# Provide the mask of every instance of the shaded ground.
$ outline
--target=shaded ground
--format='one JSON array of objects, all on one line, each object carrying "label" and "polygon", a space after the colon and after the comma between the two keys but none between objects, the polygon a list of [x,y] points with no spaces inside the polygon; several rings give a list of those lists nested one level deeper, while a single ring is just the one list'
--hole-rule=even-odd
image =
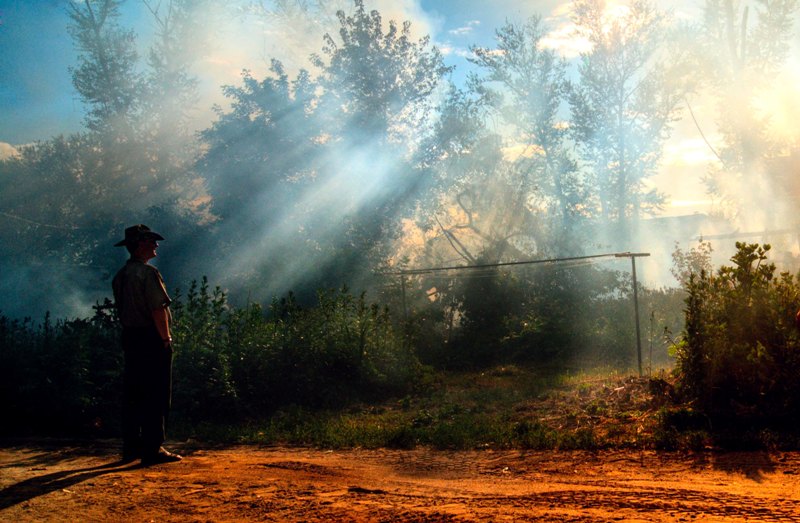
[{"label": "shaded ground", "polygon": [[187,456],[183,462],[146,468],[118,463],[112,442],[89,448],[63,444],[6,446],[0,447],[0,521],[162,521],[413,522],[520,521],[567,522],[639,521],[644,522],[703,521],[800,522],[800,453],[705,453],[690,455],[647,451],[555,452],[508,451],[358,450],[336,451],[259,447],[206,449],[172,446]]}]

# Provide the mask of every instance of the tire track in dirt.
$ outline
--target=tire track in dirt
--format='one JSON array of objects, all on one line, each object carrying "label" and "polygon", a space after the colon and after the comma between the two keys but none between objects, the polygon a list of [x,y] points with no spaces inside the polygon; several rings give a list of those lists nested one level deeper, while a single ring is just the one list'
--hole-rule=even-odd
[{"label": "tire track in dirt", "polygon": [[[569,488],[513,495],[482,495],[475,492],[465,496],[453,495],[449,496],[442,490],[438,494],[447,498],[448,502],[478,508],[504,506],[512,506],[525,512],[535,510],[601,510],[612,513],[632,511],[638,514],[671,515],[676,519],[729,518],[752,521],[800,523],[800,501],[789,499],[779,499],[728,493],[719,485],[710,492],[696,489],[637,485],[635,479],[615,481],[585,477],[574,479],[567,478],[567,470],[579,476],[584,469],[600,469],[611,461],[600,454],[596,456],[581,454],[575,460],[556,463],[550,460],[538,465],[536,455],[531,463],[526,453],[513,452],[472,459],[446,453],[388,455],[380,456],[380,460],[398,475],[409,479],[444,478],[453,480],[478,476],[488,476],[490,480],[499,478],[530,479],[532,485],[542,480]],[[737,459],[735,468],[726,463],[720,470],[729,469],[757,479],[766,471],[774,471],[774,463],[755,453]],[[662,472],[656,464],[650,463],[652,456],[635,458],[635,453],[628,453],[620,459],[621,465],[638,469],[640,474],[649,467],[657,475]],[[430,502],[430,494],[394,493],[383,488],[373,492],[364,488],[351,488],[351,491],[366,496],[398,497],[403,499],[418,498]],[[666,472],[676,475],[708,473],[706,462],[695,463],[683,460],[675,470]],[[793,475],[795,469],[790,465],[786,473]],[[542,475],[552,476],[549,480]]]},{"label": "tire track in dirt", "polygon": [[[476,494],[464,496],[439,490],[437,503],[457,504],[478,509],[498,506],[509,506],[526,511],[544,508],[551,510],[564,509],[600,509],[612,512],[630,510],[640,513],[668,514],[693,518],[709,517],[722,518],[738,518],[754,521],[800,523],[800,503],[790,500],[779,501],[751,496],[732,495],[716,492],[709,494],[690,489],[651,487],[632,487],[614,482],[587,479],[583,481],[561,481],[574,485],[575,489],[554,490],[518,495],[489,496]],[[446,457],[430,457],[423,459],[410,455],[400,456],[392,466],[402,475],[415,478],[438,477],[467,477],[477,472],[494,475],[503,474],[507,469],[479,467],[475,461],[455,461]],[[369,488],[356,485],[348,487],[348,494],[364,498],[374,498],[382,503],[394,500],[399,504],[413,500],[422,505],[431,505],[431,494],[426,492],[417,494],[394,491],[386,488]],[[343,476],[340,471],[316,464],[293,461],[268,463],[265,467],[299,471],[322,476]]]},{"label": "tire track in dirt", "polygon": [[686,521],[800,523],[800,497],[796,473],[800,468],[800,454],[706,454],[698,456],[628,451],[584,452],[471,451],[454,452],[419,449],[408,451],[354,449],[338,451],[301,449],[243,447],[217,450],[189,449],[183,463],[145,468],[114,466],[112,453],[50,452],[46,455],[24,449],[0,450],[0,491],[15,498],[0,515],[3,521],[62,521],[65,514],[76,521],[120,520],[125,521],[201,522],[206,521],[324,522],[449,523],[518,521],[565,523],[608,523],[622,521],[677,523]]},{"label": "tire track in dirt", "polygon": [[[649,489],[642,491],[599,489],[591,491],[567,489],[521,495],[499,496],[449,496],[445,494],[436,502],[443,502],[476,508],[509,507],[523,511],[571,509],[578,510],[599,510],[618,513],[624,510],[631,510],[641,515],[649,513],[688,517],[694,519],[705,517],[726,518],[738,518],[749,521],[781,522],[800,523],[800,503],[789,501],[775,502],[754,497],[705,495],[692,490],[664,489]],[[421,504],[431,504],[431,496],[426,494],[408,494],[393,492],[382,489],[367,489],[359,487],[350,487],[349,491],[362,496],[374,496],[385,502],[393,498],[406,503],[413,499]]]}]

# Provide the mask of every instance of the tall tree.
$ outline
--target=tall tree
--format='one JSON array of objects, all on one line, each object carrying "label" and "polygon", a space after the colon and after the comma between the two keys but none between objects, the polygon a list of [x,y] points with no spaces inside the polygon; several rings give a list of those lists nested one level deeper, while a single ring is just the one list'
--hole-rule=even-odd
[{"label": "tall tree", "polygon": [[70,31],[79,54],[79,65],[72,69],[73,82],[81,98],[88,108],[87,127],[101,145],[105,160],[102,177],[105,184],[121,186],[128,180],[134,180],[138,187],[147,193],[154,205],[172,199],[180,199],[185,206],[202,193],[190,171],[190,162],[196,151],[196,140],[187,126],[187,116],[196,102],[196,80],[189,71],[197,57],[198,11],[215,0],[171,0],[157,5],[145,0],[144,5],[150,10],[157,29],[155,41],[149,52],[145,68],[139,60],[135,34],[119,25],[121,0],[85,0],[69,3]]},{"label": "tall tree", "polygon": [[150,0],[142,0],[151,14],[156,26],[155,40],[149,51],[147,58],[148,70],[146,77],[147,93],[143,100],[146,107],[149,133],[155,137],[155,144],[167,142],[170,146],[178,140],[186,141],[192,131],[189,126],[190,111],[197,105],[197,78],[192,75],[191,68],[205,46],[202,37],[204,33],[198,13],[204,11],[206,7],[212,4],[212,0],[170,0],[165,3],[159,2],[155,4]]},{"label": "tall tree", "polygon": [[[146,150],[142,146],[142,135],[146,86],[142,73],[138,71],[138,56],[135,37],[132,31],[121,27],[119,23],[121,0],[85,0],[81,2],[71,1],[69,5],[71,24],[69,28],[78,56],[78,66],[71,69],[74,87],[87,108],[86,125],[89,133],[88,140],[97,143],[102,161],[94,165],[98,170],[94,171],[88,166],[80,176],[86,185],[93,185],[101,195],[95,207],[101,207],[115,199],[125,200],[120,194],[149,193],[146,198],[151,198],[160,181],[150,167]],[[122,192],[134,186],[134,193]]]},{"label": "tall tree", "polygon": [[572,237],[574,223],[590,206],[580,173],[566,142],[568,126],[564,109],[571,87],[566,78],[566,62],[558,57],[554,50],[545,48],[542,41],[548,31],[539,17],[535,15],[522,25],[508,23],[496,32],[497,49],[473,47],[473,61],[485,74],[480,80],[483,94],[494,110],[493,117],[498,118],[503,128],[512,130],[505,146],[516,152],[511,159],[510,168],[519,179],[520,198],[515,199],[517,205],[508,209],[511,214],[518,215],[523,211],[519,206],[538,207],[545,215],[539,226],[549,223],[552,230],[551,243],[555,252],[569,250],[566,240]]},{"label": "tall tree", "polygon": [[786,215],[777,210],[793,211],[794,203],[783,199],[782,195],[793,194],[786,179],[784,165],[776,169],[771,164],[775,158],[786,154],[786,147],[797,144],[780,143],[771,131],[771,114],[759,107],[759,102],[774,85],[781,71],[785,68],[798,6],[797,0],[758,0],[754,2],[735,2],[731,0],[710,0],[706,2],[704,22],[700,35],[701,71],[716,101],[717,111],[717,126],[723,141],[715,147],[721,166],[711,169],[706,181],[712,194],[722,199],[726,213],[735,220],[742,218],[741,211],[747,209],[746,215],[766,209],[756,220],[761,226],[778,225],[771,220],[784,220]]},{"label": "tall tree", "polygon": [[291,79],[280,61],[273,60],[267,76],[259,82],[249,70],[243,73],[241,86],[225,86],[224,93],[232,102],[228,113],[217,107],[218,120],[200,134],[207,148],[199,163],[199,167],[208,183],[213,199],[213,210],[223,221],[230,221],[241,234],[245,234],[260,221],[274,222],[294,200],[290,193],[283,193],[291,188],[305,186],[314,177],[315,161],[320,144],[321,130],[313,117],[314,91],[317,86],[306,71],[300,71],[295,79]]},{"label": "tall tree", "polygon": [[338,13],[339,35],[325,35],[321,54],[310,57],[318,76],[302,71],[292,80],[280,62],[273,59],[269,73],[260,81],[247,71],[242,86],[225,88],[233,104],[230,112],[220,111],[217,122],[202,135],[209,148],[200,163],[203,173],[207,173],[216,211],[222,218],[216,229],[226,231],[230,224],[248,238],[247,256],[239,250],[236,258],[249,260],[249,275],[263,282],[266,292],[275,294],[301,285],[312,294],[317,288],[347,284],[363,288],[362,277],[388,256],[388,238],[401,209],[412,196],[420,178],[408,158],[416,146],[434,88],[447,70],[438,51],[430,47],[427,39],[412,42],[408,22],[400,30],[393,21],[384,26],[378,11],[367,12],[359,0],[352,14]]},{"label": "tall tree", "polygon": [[72,23],[69,28],[74,43],[78,51],[78,66],[72,69],[73,84],[83,100],[89,107],[86,123],[89,130],[111,137],[116,140],[131,140],[137,131],[137,121],[141,111],[141,103],[144,86],[141,74],[136,71],[138,56],[135,46],[135,36],[133,32],[119,26],[120,6],[123,0],[85,0],[81,2],[71,1],[68,10]]},{"label": "tall tree", "polygon": [[400,28],[395,21],[389,21],[386,28],[378,10],[367,11],[362,0],[355,0],[355,11],[349,16],[343,10],[336,13],[340,24],[338,39],[330,34],[325,34],[322,54],[312,56],[312,61],[322,72],[318,81],[323,89],[321,111],[334,117],[329,130],[333,132],[338,128],[337,137],[350,139],[357,130],[371,141],[406,141],[417,134],[431,107],[431,95],[449,69],[443,62],[441,54],[437,48],[431,46],[428,35],[415,42],[411,36],[411,22],[405,21]]},{"label": "tall tree", "polygon": [[141,0],[151,15],[156,28],[155,39],[148,52],[144,75],[145,87],[141,102],[143,109],[141,140],[143,150],[147,151],[149,170],[167,193],[175,197],[175,202],[162,208],[179,215],[192,215],[202,221],[208,221],[209,215],[207,189],[194,171],[194,164],[199,153],[199,142],[191,125],[198,101],[198,80],[192,71],[194,64],[209,51],[205,13],[218,4],[220,0],[171,0],[163,1]]},{"label": "tall tree", "polygon": [[326,33],[321,55],[312,56],[312,61],[322,72],[318,80],[322,90],[318,112],[331,138],[326,145],[340,166],[323,174],[323,179],[330,180],[340,176],[343,169],[348,171],[350,194],[343,194],[339,204],[349,209],[344,217],[347,224],[346,234],[336,248],[338,252],[335,271],[345,274],[357,266],[363,271],[387,258],[391,239],[395,234],[399,216],[409,213],[414,207],[416,192],[424,182],[423,175],[409,160],[429,126],[429,116],[435,91],[450,68],[444,65],[441,53],[426,36],[415,41],[411,34],[411,22],[405,21],[400,26],[393,20],[385,24],[378,10],[367,11],[362,0],[355,0],[355,10],[349,15],[342,11],[337,13],[340,26],[337,37]]},{"label": "tall tree", "polygon": [[657,171],[663,144],[672,129],[684,91],[681,77],[672,75],[677,66],[670,63],[662,51],[666,48],[665,15],[647,0],[635,0],[629,7],[609,12],[605,0],[575,0],[574,5],[574,20],[579,32],[592,48],[582,54],[578,68],[579,79],[571,96],[573,136],[594,173],[602,219],[624,230],[630,221],[636,221],[643,213],[656,211],[663,198],[652,189],[647,189],[644,182]]},{"label": "tall tree", "polygon": [[437,117],[430,135],[424,139],[416,160],[419,167],[428,173],[431,191],[427,205],[421,205],[417,211],[417,226],[427,239],[420,253],[419,245],[410,244],[405,247],[418,252],[402,252],[403,256],[410,258],[424,258],[417,261],[427,265],[440,265],[452,260],[454,254],[468,264],[474,264],[484,251],[495,252],[504,239],[493,236],[485,229],[490,223],[478,209],[504,206],[503,202],[493,201],[494,192],[480,190],[482,183],[487,183],[494,173],[502,168],[503,158],[500,138],[486,126],[488,110],[485,97],[476,94],[474,90],[463,90],[452,85],[437,110]]},{"label": "tall tree", "polygon": [[491,96],[485,91],[481,82],[477,81],[467,92],[453,87],[439,109],[439,118],[432,135],[425,143],[427,169],[434,173],[438,182],[429,205],[420,208],[420,225],[426,234],[434,236],[426,245],[426,255],[428,264],[452,260],[454,254],[468,264],[499,261],[517,260],[537,255],[545,242],[546,227],[534,201],[540,194],[530,181],[526,170],[521,174],[517,163],[508,159],[503,137],[486,123],[497,115],[487,101]]}]

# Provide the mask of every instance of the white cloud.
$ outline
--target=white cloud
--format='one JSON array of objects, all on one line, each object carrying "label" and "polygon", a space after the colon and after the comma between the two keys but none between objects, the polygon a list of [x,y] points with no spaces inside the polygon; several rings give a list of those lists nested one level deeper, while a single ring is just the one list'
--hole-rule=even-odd
[{"label": "white cloud", "polygon": [[454,46],[450,43],[444,43],[442,44],[437,44],[437,47],[443,56],[457,56],[463,58],[470,58],[474,56],[471,50],[468,48],[458,46]]},{"label": "white cloud", "polygon": [[470,49],[461,47],[457,47],[453,49],[453,54],[454,54],[463,58],[470,58],[474,56],[474,54]]},{"label": "white cloud", "polygon": [[566,22],[551,31],[541,39],[540,44],[542,48],[551,49],[567,59],[576,57],[591,50],[591,43],[584,37],[577,34],[575,25],[570,22]]},{"label": "white cloud", "polygon": [[476,27],[480,25],[480,21],[476,20],[470,20],[466,25],[453,29],[449,30],[448,33],[455,36],[461,36],[469,34],[473,32]]}]

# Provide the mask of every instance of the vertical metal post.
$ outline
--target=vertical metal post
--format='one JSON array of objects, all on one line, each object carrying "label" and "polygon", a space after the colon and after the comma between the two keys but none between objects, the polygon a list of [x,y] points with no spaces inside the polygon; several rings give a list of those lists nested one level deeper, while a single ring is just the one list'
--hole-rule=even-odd
[{"label": "vertical metal post", "polygon": [[401,283],[402,303],[403,304],[404,320],[407,324],[408,320],[408,313],[406,299],[406,291],[405,276],[404,274],[400,274]]},{"label": "vertical metal post", "polygon": [[636,336],[637,346],[637,356],[639,377],[642,377],[642,353],[640,331],[640,325],[638,301],[638,297],[636,265],[635,261],[636,256],[631,253],[632,274],[633,292],[635,315]]},{"label": "vertical metal post", "polygon": [[633,295],[634,306],[637,349],[637,355],[639,376],[642,377],[642,354],[641,341],[638,296],[638,286],[635,259],[637,257],[649,256],[649,253],[640,253],[624,252],[613,255],[618,258],[627,257],[631,257],[632,273]]}]

